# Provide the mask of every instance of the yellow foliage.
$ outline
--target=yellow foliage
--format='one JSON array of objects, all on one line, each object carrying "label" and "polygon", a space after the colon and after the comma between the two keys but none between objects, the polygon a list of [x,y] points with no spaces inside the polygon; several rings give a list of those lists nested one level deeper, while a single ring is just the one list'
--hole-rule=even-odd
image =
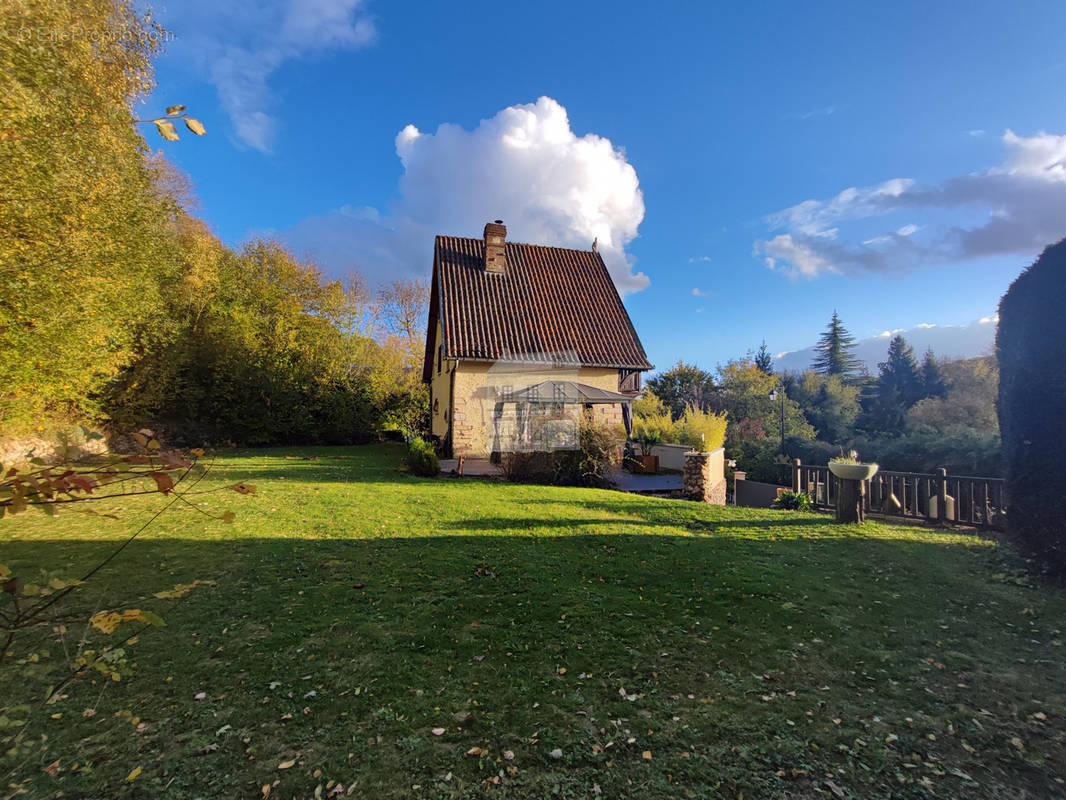
[{"label": "yellow foliage", "polygon": [[672,418],[669,410],[655,394],[651,389],[645,389],[644,394],[633,403],[634,421],[633,434],[636,439],[646,435],[652,436],[657,433],[663,442],[669,443],[676,442],[678,433],[677,427]]},{"label": "yellow foliage", "polygon": [[727,424],[727,413],[703,412],[689,405],[682,419],[677,423],[680,442],[703,451],[712,451],[724,446]]}]

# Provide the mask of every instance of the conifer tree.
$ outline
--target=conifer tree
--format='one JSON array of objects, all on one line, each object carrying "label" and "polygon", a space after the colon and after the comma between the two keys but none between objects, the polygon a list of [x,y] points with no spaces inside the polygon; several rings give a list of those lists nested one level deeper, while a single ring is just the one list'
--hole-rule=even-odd
[{"label": "conifer tree", "polygon": [[838,375],[845,379],[855,377],[863,371],[862,361],[854,355],[855,339],[843,326],[835,309],[826,331],[822,335],[816,348],[817,354],[812,364],[814,370],[825,375]]},{"label": "conifer tree", "polygon": [[911,347],[902,336],[897,335],[891,340],[885,361],[879,363],[879,376],[867,401],[866,428],[880,433],[897,434],[902,432],[907,411],[922,397],[922,384],[919,369]]},{"label": "conifer tree", "polygon": [[927,349],[920,368],[920,379],[922,391],[922,397],[943,398],[947,396],[948,387],[940,364],[931,349]]},{"label": "conifer tree", "polygon": [[768,350],[764,339],[759,349],[755,356],[754,361],[755,366],[768,375],[774,374],[773,363],[773,359]]}]

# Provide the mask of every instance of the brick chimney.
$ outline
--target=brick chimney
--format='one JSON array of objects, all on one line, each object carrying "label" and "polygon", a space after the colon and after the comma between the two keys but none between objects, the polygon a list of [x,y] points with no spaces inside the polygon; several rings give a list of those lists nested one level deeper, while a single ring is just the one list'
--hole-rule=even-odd
[{"label": "brick chimney", "polygon": [[506,256],[505,251],[506,243],[506,228],[500,219],[485,225],[484,231],[485,255],[484,267],[487,272],[504,274],[506,270]]}]

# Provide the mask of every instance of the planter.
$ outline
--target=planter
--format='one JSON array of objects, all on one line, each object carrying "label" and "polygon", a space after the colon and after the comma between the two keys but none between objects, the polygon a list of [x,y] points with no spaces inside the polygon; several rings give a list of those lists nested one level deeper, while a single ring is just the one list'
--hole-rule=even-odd
[{"label": "planter", "polygon": [[865,481],[873,477],[878,471],[879,465],[875,463],[869,464],[856,464],[830,461],[828,466],[831,473],[842,480]]},{"label": "planter", "polygon": [[641,455],[634,458],[637,467],[636,472],[639,474],[656,474],[659,469],[659,456],[655,455]]}]

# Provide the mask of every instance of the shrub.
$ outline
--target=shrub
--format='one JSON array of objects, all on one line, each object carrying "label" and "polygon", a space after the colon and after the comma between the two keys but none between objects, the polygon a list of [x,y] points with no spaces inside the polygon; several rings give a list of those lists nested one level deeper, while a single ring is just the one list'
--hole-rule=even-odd
[{"label": "shrub", "polygon": [[579,448],[575,450],[558,451],[553,454],[554,477],[552,482],[558,485],[587,486],[607,488],[613,485],[608,475],[610,468],[620,463],[622,438],[616,426],[596,423],[588,419],[583,419],[579,426]]},{"label": "shrub", "polygon": [[725,440],[727,425],[727,414],[707,411],[701,411],[690,405],[677,425],[679,442],[705,452],[716,450],[722,447]]},{"label": "shrub", "polygon": [[506,479],[516,482],[538,482],[559,485],[584,486],[607,488],[613,485],[608,473],[610,469],[620,463],[623,434],[614,426],[596,423],[584,418],[578,425],[578,448],[549,451],[503,453],[501,464]]},{"label": "shrub", "polygon": [[411,442],[404,462],[408,470],[413,474],[424,477],[436,477],[440,472],[439,460],[433,444],[417,436]]},{"label": "shrub", "polygon": [[673,442],[677,440],[676,426],[672,418],[670,411],[650,389],[645,389],[644,394],[633,402],[634,428],[634,437],[658,434],[661,441]]},{"label": "shrub", "polygon": [[810,499],[806,494],[789,490],[781,493],[773,502],[770,508],[789,510],[810,510]]},{"label": "shrub", "polygon": [[1062,405],[1066,390],[1066,374],[1061,365],[1062,352],[1066,351],[1066,319],[1061,312],[1062,283],[1066,268],[1066,239],[1047,248],[1033,265],[1016,279],[1000,303],[997,349],[1000,371],[998,412],[1006,472],[1006,490],[1009,498],[1008,530],[1045,571],[1066,577],[1066,494],[1061,490],[1066,477],[1066,427],[1062,423]]},{"label": "shrub", "polygon": [[551,454],[544,452],[504,452],[501,457],[501,466],[506,480],[518,483],[534,482],[549,483],[553,475],[552,465],[550,460]]}]

